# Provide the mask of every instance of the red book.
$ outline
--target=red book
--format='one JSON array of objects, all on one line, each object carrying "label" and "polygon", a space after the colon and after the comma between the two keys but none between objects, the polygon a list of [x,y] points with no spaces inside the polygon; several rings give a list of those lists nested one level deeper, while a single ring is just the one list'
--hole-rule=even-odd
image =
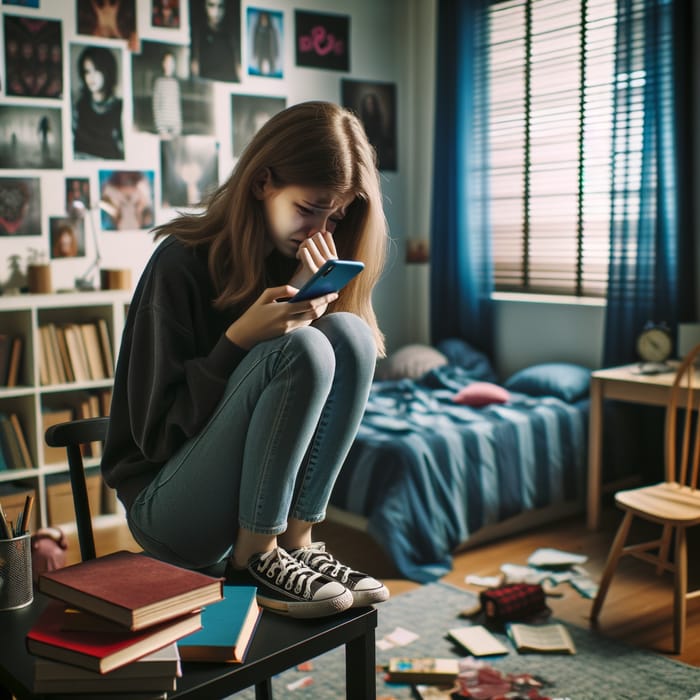
[{"label": "red book", "polygon": [[103,631],[72,630],[65,628],[65,617],[71,613],[66,611],[64,604],[58,601],[51,601],[26,635],[27,650],[35,655],[71,664],[103,674],[126,665],[170,644],[201,628],[201,611],[196,611],[136,633],[126,629]]},{"label": "red book", "polygon": [[171,619],[221,600],[223,596],[223,580],[164,562],[143,554],[121,551],[41,574],[38,583],[39,592],[57,598],[76,608],[104,617],[134,631]]}]

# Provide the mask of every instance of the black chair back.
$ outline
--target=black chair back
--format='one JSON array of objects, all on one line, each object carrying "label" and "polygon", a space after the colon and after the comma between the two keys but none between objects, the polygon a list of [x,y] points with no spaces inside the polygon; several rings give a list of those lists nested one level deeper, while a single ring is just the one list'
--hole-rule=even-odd
[{"label": "black chair back", "polygon": [[45,434],[45,440],[48,445],[54,447],[66,447],[70,479],[76,519],[79,544],[82,561],[96,558],[95,546],[81,446],[94,441],[104,441],[109,421],[108,417],[93,418],[81,419],[60,423],[49,427]]}]

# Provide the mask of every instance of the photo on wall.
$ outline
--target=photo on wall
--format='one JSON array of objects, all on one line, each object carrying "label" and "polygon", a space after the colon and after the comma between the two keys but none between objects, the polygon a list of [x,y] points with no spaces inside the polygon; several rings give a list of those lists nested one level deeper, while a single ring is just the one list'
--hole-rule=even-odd
[{"label": "photo on wall", "polygon": [[350,23],[350,16],[327,14],[295,10],[295,36],[296,62],[297,66],[340,71],[350,71],[350,45],[349,41]]},{"label": "photo on wall", "polygon": [[396,85],[392,83],[370,82],[343,79],[341,83],[342,104],[357,114],[363,124],[369,140],[376,150],[379,169],[385,171],[397,171],[396,136]]},{"label": "photo on wall", "polygon": [[125,158],[123,127],[122,73],[122,53],[120,49],[99,45],[89,45],[72,43],[70,47],[73,139],[74,158],[78,160],[95,159],[121,160]]},{"label": "photo on wall", "polygon": [[81,202],[86,208],[90,208],[91,203],[90,190],[90,182],[89,178],[77,177],[67,177],[65,181],[65,192],[66,196],[65,209],[66,212],[71,212],[76,201]]},{"label": "photo on wall", "polygon": [[106,231],[136,231],[150,228],[154,223],[154,170],[137,171],[115,170],[99,170],[98,177],[101,204],[100,208],[101,220],[101,228]]},{"label": "photo on wall", "polygon": [[49,217],[50,251],[50,255],[51,259],[85,257],[85,239],[83,221],[64,217]]},{"label": "photo on wall", "polygon": [[250,7],[247,10],[247,40],[248,54],[247,59],[249,75],[276,78],[283,78],[283,59],[284,55],[283,36],[283,13],[279,11],[266,10]]},{"label": "photo on wall", "polygon": [[39,177],[24,177],[20,178],[6,177],[0,177],[0,236],[41,236],[41,204],[40,181]]},{"label": "photo on wall", "polygon": [[169,28],[176,29],[180,28],[180,0],[152,0],[151,17],[151,26],[159,28]]},{"label": "photo on wall", "polygon": [[0,105],[0,169],[61,169],[63,165],[63,156],[62,117],[60,108],[8,105]]},{"label": "photo on wall", "polygon": [[132,55],[133,123],[136,130],[158,134],[163,138],[173,138],[182,134],[214,135],[213,95],[214,84],[209,81],[191,79],[188,72],[189,50],[186,46],[162,42],[142,41],[140,53]]},{"label": "photo on wall", "polygon": [[241,82],[241,0],[189,0],[191,39],[190,71],[191,77],[226,82]]},{"label": "photo on wall", "polygon": [[218,187],[218,167],[219,143],[212,137],[191,135],[161,142],[161,206],[165,208],[195,206],[208,194]]},{"label": "photo on wall", "polygon": [[127,40],[131,49],[134,50],[137,46],[138,40],[136,30],[136,0],[77,0],[77,15],[76,22],[78,34],[111,39],[120,39]]},{"label": "photo on wall", "polygon": [[6,95],[11,96],[45,98],[61,98],[63,90],[63,70],[62,27],[60,21],[9,15],[5,15],[3,24],[5,54],[5,77]]},{"label": "photo on wall", "polygon": [[238,158],[257,132],[272,116],[286,107],[286,98],[282,97],[232,94],[231,99],[232,145],[232,154],[234,158]]}]

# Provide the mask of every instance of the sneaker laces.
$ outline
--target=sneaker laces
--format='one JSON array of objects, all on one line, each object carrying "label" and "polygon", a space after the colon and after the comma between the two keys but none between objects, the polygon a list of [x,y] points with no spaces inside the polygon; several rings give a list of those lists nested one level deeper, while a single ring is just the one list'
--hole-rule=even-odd
[{"label": "sneaker laces", "polygon": [[312,598],[311,584],[320,577],[320,573],[316,572],[300,561],[291,556],[284,550],[278,547],[270,552],[261,556],[256,566],[257,571],[271,579],[275,578],[275,584],[289,591],[293,589],[296,594],[308,599]]},{"label": "sneaker laces", "polygon": [[323,574],[329,576],[345,585],[348,581],[351,573],[358,573],[348,566],[341,563],[325,550],[325,545],[320,544],[298,549],[295,553],[298,560],[304,562],[313,570]]}]

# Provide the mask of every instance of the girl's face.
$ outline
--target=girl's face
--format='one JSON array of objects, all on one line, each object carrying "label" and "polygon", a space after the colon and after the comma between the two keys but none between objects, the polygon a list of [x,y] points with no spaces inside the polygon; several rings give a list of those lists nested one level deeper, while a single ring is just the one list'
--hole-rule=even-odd
[{"label": "girl's face", "polygon": [[98,70],[91,59],[87,58],[83,64],[83,77],[86,85],[91,93],[95,94],[102,93],[104,86],[104,77],[102,72]]},{"label": "girl's face", "polygon": [[286,257],[295,258],[300,244],[306,239],[320,231],[334,232],[339,221],[344,217],[346,208],[352,200],[352,196],[342,200],[320,188],[289,185],[278,188],[271,184],[268,179],[256,195],[262,200],[270,249],[276,249]]}]

